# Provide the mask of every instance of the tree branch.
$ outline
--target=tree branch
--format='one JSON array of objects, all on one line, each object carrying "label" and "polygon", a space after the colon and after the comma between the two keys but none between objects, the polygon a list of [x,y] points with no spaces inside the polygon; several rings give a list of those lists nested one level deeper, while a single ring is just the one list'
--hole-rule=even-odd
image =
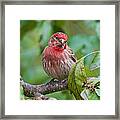
[{"label": "tree branch", "polygon": [[45,84],[38,85],[34,85],[24,82],[22,78],[20,82],[20,83],[23,88],[24,94],[25,96],[32,97],[38,96],[42,95],[40,96],[44,98],[42,99],[49,99],[47,97],[43,96],[43,95],[59,91],[64,90],[68,89],[67,88],[67,79],[63,80],[52,79],[51,81]]}]

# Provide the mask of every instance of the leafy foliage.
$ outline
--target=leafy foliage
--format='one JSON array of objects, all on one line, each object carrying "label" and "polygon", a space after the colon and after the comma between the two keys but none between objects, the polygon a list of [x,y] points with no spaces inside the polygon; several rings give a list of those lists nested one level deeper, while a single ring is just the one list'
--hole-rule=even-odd
[{"label": "leafy foliage", "polygon": [[69,74],[68,81],[68,88],[74,95],[77,100],[83,99],[94,100],[99,99],[100,97],[100,83],[99,85],[100,81],[99,79],[100,73],[100,55],[99,51],[95,51],[97,52],[93,52],[83,57],[79,60],[78,61],[73,67]]}]

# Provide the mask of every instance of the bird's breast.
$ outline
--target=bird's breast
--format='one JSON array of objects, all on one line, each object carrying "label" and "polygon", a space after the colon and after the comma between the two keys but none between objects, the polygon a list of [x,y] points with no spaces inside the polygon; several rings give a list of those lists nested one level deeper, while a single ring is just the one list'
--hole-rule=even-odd
[{"label": "bird's breast", "polygon": [[72,66],[74,63],[72,60],[73,59],[70,59],[68,52],[64,51],[57,51],[52,49],[48,47],[48,49],[47,47],[43,53],[43,67],[47,74],[53,77],[53,78],[62,79],[67,78],[70,70]]}]

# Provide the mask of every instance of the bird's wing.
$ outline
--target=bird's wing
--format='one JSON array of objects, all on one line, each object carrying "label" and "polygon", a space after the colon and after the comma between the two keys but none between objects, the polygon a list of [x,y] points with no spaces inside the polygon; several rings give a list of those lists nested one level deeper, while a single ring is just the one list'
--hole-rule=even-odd
[{"label": "bird's wing", "polygon": [[75,55],[70,47],[66,46],[66,48],[71,58],[74,62],[77,62],[77,59]]}]

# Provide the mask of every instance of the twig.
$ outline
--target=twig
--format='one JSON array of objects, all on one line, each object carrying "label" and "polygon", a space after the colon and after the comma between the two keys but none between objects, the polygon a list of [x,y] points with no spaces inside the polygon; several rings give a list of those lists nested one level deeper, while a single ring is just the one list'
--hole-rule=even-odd
[{"label": "twig", "polygon": [[[67,79],[63,80],[52,79],[51,81],[45,84],[37,85],[33,85],[25,82],[21,79],[20,83],[23,88],[24,94],[25,96],[32,97],[43,95],[59,91],[64,90],[68,89],[67,88]],[[42,99],[47,99],[46,96],[41,96],[44,98]]]}]

